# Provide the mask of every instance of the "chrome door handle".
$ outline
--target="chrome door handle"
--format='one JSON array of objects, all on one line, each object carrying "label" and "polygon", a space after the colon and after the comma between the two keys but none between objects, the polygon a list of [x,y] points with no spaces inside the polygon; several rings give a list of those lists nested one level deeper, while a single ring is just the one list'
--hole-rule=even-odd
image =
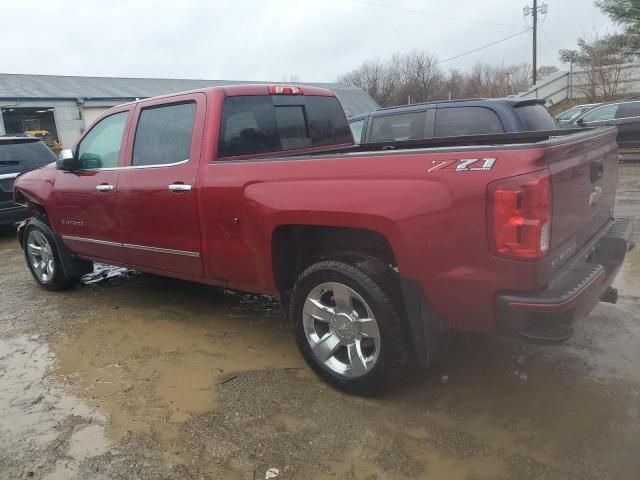
[{"label": "chrome door handle", "polygon": [[106,184],[96,185],[96,190],[104,192],[113,191],[114,187],[112,185]]},{"label": "chrome door handle", "polygon": [[191,191],[192,187],[193,186],[185,184],[179,183],[174,183],[176,184],[171,184],[168,186],[168,190],[178,192]]}]

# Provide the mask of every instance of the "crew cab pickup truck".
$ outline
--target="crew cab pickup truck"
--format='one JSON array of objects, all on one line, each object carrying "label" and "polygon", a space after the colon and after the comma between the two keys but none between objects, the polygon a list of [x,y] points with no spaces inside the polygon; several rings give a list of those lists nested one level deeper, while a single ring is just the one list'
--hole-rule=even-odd
[{"label": "crew cab pickup truck", "polygon": [[46,290],[68,288],[97,261],[243,291],[279,296],[294,327],[296,341],[307,363],[324,379],[341,388],[357,392],[374,392],[400,379],[416,359],[424,367],[432,362],[442,335],[450,329],[485,331],[496,329],[534,339],[561,340],[570,334],[570,323],[586,315],[600,300],[615,301],[611,284],[631,244],[629,221],[612,216],[619,168],[614,128],[509,133],[355,145],[347,120],[334,93],[318,88],[276,85],[247,85],[210,88],[129,103],[110,109],[87,130],[73,151],[63,152],[57,164],[19,176],[14,186],[15,201],[28,207],[34,216],[17,230],[32,277]]}]

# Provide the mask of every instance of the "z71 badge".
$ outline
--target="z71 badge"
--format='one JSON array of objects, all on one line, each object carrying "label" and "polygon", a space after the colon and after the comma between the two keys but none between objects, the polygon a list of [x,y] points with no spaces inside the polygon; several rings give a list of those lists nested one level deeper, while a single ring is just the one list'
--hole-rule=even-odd
[{"label": "z71 badge", "polygon": [[497,159],[492,157],[490,158],[477,158],[469,159],[447,160],[435,160],[431,162],[435,165],[427,171],[431,172],[439,170],[452,170],[457,172],[480,171],[488,171],[492,169]]}]

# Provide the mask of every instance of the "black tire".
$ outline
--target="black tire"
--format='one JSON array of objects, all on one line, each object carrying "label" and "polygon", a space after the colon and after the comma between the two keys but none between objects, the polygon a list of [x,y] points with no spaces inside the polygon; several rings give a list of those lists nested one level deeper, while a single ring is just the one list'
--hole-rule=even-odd
[{"label": "black tire", "polygon": [[[405,377],[412,363],[411,350],[409,346],[407,325],[402,304],[397,274],[387,265],[375,258],[363,258],[347,255],[339,258],[320,261],[308,267],[298,278],[292,293],[290,309],[290,317],[293,322],[297,344],[308,365],[324,380],[343,391],[366,395],[380,392]],[[323,363],[313,353],[303,324],[304,307],[308,295],[318,286],[328,282],[335,282],[347,286],[365,300],[375,317],[380,336],[380,350],[375,364],[363,375],[355,378],[339,374]]]},{"label": "black tire", "polygon": [[[50,291],[59,291],[67,289],[74,285],[79,279],[75,277],[70,277],[66,275],[61,261],[61,253],[59,250],[57,241],[54,234],[48,225],[40,220],[35,219],[30,221],[25,230],[23,240],[23,249],[28,267],[32,275],[41,288]],[[48,248],[47,259],[51,259],[53,267],[52,273],[45,278],[36,270],[33,259],[30,255],[30,247],[29,242],[35,238],[38,234],[42,236],[46,242]]]}]

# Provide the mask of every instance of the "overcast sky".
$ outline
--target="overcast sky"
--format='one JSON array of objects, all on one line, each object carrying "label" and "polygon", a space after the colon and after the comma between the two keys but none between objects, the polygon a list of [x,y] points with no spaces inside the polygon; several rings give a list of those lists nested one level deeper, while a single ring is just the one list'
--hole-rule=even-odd
[{"label": "overcast sky", "polygon": [[[419,49],[433,53],[443,60],[522,31],[526,28],[522,12],[527,0],[178,0],[84,1],[58,0],[32,3],[0,0],[2,11],[2,38],[4,47],[0,56],[0,73],[17,73],[143,77],[157,77],[279,81],[295,73],[303,81],[330,82],[370,58],[386,58],[393,53]],[[558,64],[556,50],[575,47],[577,36],[613,32],[616,27],[588,0],[548,0],[548,18],[542,17],[539,40],[539,65]],[[468,68],[478,61],[509,64],[531,61],[531,34],[525,33],[502,43],[442,64],[443,68]]]}]

